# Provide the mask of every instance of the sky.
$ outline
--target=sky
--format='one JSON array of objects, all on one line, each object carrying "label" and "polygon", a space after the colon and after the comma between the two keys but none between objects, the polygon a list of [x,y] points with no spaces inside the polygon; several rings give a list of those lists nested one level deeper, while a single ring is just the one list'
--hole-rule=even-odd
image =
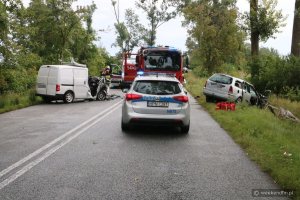
[{"label": "sky", "polygon": [[[116,21],[111,2],[111,0],[94,0],[97,7],[93,17],[93,28],[97,31],[97,35],[102,38],[96,42],[97,45],[105,48],[112,56],[118,51],[118,48],[111,46],[115,41],[116,36],[114,26]],[[286,25],[280,29],[280,33],[275,34],[275,39],[270,39],[265,43],[260,43],[261,47],[275,48],[281,55],[286,55],[290,54],[293,23],[295,0],[278,0],[277,9],[282,10],[283,15],[287,17],[286,22],[285,20]],[[187,30],[182,26],[183,16],[179,16],[171,20],[160,26],[157,32],[157,37],[156,44],[159,45],[170,46],[175,47],[184,51],[186,50],[185,42],[187,37]],[[141,24],[148,25],[145,14],[135,7],[135,0],[119,0],[120,12],[120,19],[124,21],[124,13],[127,8],[132,8],[140,17]],[[237,5],[240,11],[243,12],[249,10],[249,4],[248,0],[238,0]],[[92,0],[77,0],[74,6],[75,9],[77,5],[88,5],[92,3]],[[29,0],[23,0],[24,4],[28,5]],[[98,31],[103,30],[105,31]]]}]

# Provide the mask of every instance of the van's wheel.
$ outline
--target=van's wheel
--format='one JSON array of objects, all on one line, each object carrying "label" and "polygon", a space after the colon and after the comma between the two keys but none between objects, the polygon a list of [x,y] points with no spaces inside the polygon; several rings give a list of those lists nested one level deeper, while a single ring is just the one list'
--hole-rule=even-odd
[{"label": "van's wheel", "polygon": [[74,99],[74,95],[72,91],[68,91],[64,94],[63,101],[66,103],[72,103]]},{"label": "van's wheel", "polygon": [[102,101],[106,99],[106,93],[103,89],[102,91],[100,91],[97,95],[96,99],[100,101]]}]

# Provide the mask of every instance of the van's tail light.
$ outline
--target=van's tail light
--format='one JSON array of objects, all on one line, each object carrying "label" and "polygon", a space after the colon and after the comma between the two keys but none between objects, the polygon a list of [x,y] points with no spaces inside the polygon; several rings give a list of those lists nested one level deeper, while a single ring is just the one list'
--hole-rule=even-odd
[{"label": "van's tail light", "polygon": [[60,90],[60,85],[58,84],[56,84],[56,92],[59,92]]},{"label": "van's tail light", "polygon": [[207,86],[207,81],[206,80],[204,88],[205,87]]},{"label": "van's tail light", "polygon": [[126,101],[135,100],[141,99],[143,97],[141,95],[129,93],[127,95],[126,93],[125,99],[126,97]]},{"label": "van's tail light", "polygon": [[188,102],[189,98],[188,100],[188,96],[187,96],[181,95],[183,96],[176,96],[172,98],[175,99],[177,101],[184,102],[184,103]]},{"label": "van's tail light", "polygon": [[232,94],[233,92],[233,88],[234,87],[230,86],[228,93]]}]

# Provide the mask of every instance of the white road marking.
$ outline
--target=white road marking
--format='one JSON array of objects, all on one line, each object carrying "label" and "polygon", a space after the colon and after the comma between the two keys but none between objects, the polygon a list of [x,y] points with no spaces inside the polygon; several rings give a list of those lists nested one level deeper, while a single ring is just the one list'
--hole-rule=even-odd
[{"label": "white road marking", "polygon": [[121,101],[117,102],[117,103],[106,109],[102,112],[89,119],[82,123],[77,126],[71,130],[69,131],[45,145],[39,149],[30,154],[17,162],[5,169],[0,172],[0,178],[11,171],[12,170],[18,167],[27,161],[31,159],[39,154],[53,145],[58,142],[62,140],[68,136],[84,126],[95,119],[104,114],[119,104],[120,104]]},{"label": "white road marking", "polygon": [[61,148],[80,135],[87,130],[113,112],[121,106],[119,104],[117,107],[116,104],[112,106],[116,106],[116,107],[111,110],[107,113],[102,116],[98,119],[84,128],[61,143],[55,146],[47,151],[41,156],[24,166],[23,168],[12,175],[11,176],[0,183],[0,190],[11,183],[19,177],[26,173],[28,171],[32,168],[51,155]]}]

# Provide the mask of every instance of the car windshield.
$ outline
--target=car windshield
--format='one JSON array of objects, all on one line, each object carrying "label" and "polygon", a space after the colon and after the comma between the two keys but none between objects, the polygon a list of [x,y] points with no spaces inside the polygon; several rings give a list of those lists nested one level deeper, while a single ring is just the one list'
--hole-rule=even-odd
[{"label": "car windshield", "polygon": [[145,68],[145,69],[150,70],[155,70],[166,71],[164,70],[171,71],[176,71],[180,70],[180,55],[178,52],[158,51],[151,51],[146,55],[144,56]]},{"label": "car windshield", "polygon": [[213,76],[208,79],[211,81],[213,81],[218,83],[227,84],[231,84],[233,80],[232,78],[224,75],[218,74],[214,74]]},{"label": "car windshield", "polygon": [[134,91],[140,93],[144,94],[159,95],[168,95],[177,94],[181,92],[178,82],[166,81],[147,81],[143,80],[145,81],[137,81],[133,88]]}]

